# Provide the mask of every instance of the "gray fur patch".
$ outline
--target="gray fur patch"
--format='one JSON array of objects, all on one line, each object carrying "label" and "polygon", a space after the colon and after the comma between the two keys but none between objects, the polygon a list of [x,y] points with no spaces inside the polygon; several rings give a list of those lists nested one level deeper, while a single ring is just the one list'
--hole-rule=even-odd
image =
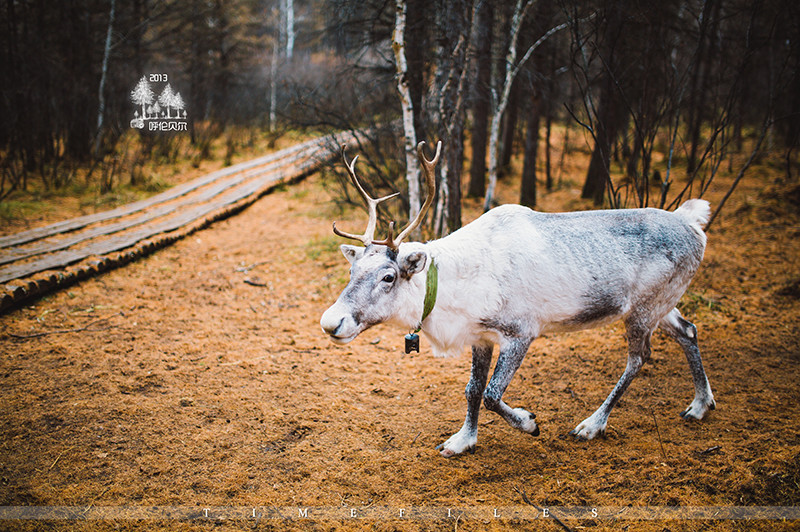
[{"label": "gray fur patch", "polygon": [[598,289],[582,296],[585,302],[585,308],[568,321],[570,324],[583,325],[595,322],[610,317],[618,315],[621,311],[621,305],[614,293],[600,289]]},{"label": "gray fur patch", "polygon": [[483,319],[478,323],[483,327],[490,330],[496,331],[506,338],[512,338],[519,337],[521,333],[521,327],[518,323],[512,322],[505,322],[495,319]]}]

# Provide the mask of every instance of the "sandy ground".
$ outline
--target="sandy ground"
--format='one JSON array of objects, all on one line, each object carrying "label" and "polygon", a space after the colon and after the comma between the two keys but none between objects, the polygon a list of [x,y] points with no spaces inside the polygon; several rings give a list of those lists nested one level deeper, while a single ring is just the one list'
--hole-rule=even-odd
[{"label": "sandy ground", "polygon": [[[347,282],[348,267],[329,228],[333,218],[358,231],[363,212],[339,212],[316,176],[302,183],[273,193],[235,217],[222,221],[142,260],[54,294],[0,318],[0,506],[36,506],[233,508],[342,510],[341,517],[277,519],[128,520],[35,522],[0,521],[0,529],[260,529],[502,530],[516,521],[494,517],[494,509],[530,508],[522,497],[540,507],[794,506],[800,504],[800,409],[797,383],[800,378],[800,201],[797,185],[744,182],[710,232],[706,259],[680,308],[699,328],[701,351],[718,406],[703,422],[685,422],[677,415],[693,398],[691,378],[681,348],[657,331],[652,358],[612,414],[606,439],[576,443],[566,434],[601,403],[624,369],[626,347],[621,324],[586,332],[539,338],[534,344],[505,396],[508,403],[535,411],[542,433],[536,438],[515,431],[493,413],[482,413],[477,453],[447,460],[433,448],[460,428],[465,410],[463,390],[469,376],[470,356],[435,360],[424,337],[422,354],[403,354],[403,331],[379,325],[343,348],[329,342],[317,323]],[[564,521],[570,529],[691,530],[792,529],[794,523],[586,519]],[[574,204],[575,190],[568,190],[544,198],[544,211]],[[552,520],[515,522],[522,529],[561,530],[561,525]],[[434,510],[430,518],[401,519],[399,509]],[[728,183],[721,182],[709,199],[718,200]],[[462,517],[441,515],[447,508],[458,508]]]}]

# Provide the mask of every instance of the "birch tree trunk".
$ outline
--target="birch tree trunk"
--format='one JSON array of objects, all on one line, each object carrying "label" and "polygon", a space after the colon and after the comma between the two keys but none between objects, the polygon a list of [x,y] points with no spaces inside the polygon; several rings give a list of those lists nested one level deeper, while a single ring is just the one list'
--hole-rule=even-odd
[{"label": "birch tree trunk", "polygon": [[105,43],[101,77],[99,89],[99,101],[96,134],[93,150],[95,158],[99,153],[102,140],[102,133],[106,103],[105,100],[105,89],[109,58],[111,50],[111,44],[113,28],[115,17],[116,0],[111,0],[111,5],[109,21]]},{"label": "birch tree trunk", "polygon": [[294,0],[286,0],[285,12],[286,20],[286,48],[285,55],[288,60],[292,60],[295,37],[294,20]]},{"label": "birch tree trunk", "polygon": [[517,51],[517,43],[522,22],[527,11],[532,2],[526,2],[523,6],[523,0],[518,0],[515,9],[512,19],[510,44],[506,56],[506,72],[501,94],[498,99],[497,95],[493,98],[494,110],[490,125],[489,148],[489,180],[484,203],[484,213],[490,209],[498,177],[499,141],[502,117],[508,104],[512,84],[518,70],[515,66]]},{"label": "birch tree trunk", "polygon": [[[407,73],[408,69],[405,52],[405,32],[407,8],[405,0],[396,0],[396,13],[392,44],[395,61],[397,77],[397,86],[401,101],[405,142],[406,176],[408,183],[409,205],[409,219],[415,219],[420,210],[420,169],[415,150],[417,141],[414,123],[414,110],[408,83]],[[420,229],[418,228],[412,233],[411,238],[419,239]]]},{"label": "birch tree trunk", "polygon": [[[277,82],[278,64],[282,56],[281,47],[287,42],[288,15],[285,11],[287,6],[285,0],[281,0],[277,2],[278,8],[279,29],[278,36],[273,44],[272,57],[270,67],[270,83],[269,131],[274,132],[276,128],[277,110]],[[287,21],[286,27],[284,21]]]},{"label": "birch tree trunk", "polygon": [[516,65],[517,49],[517,44],[522,22],[529,8],[534,4],[537,0],[528,0],[523,7],[523,0],[518,0],[512,19],[511,32],[511,38],[506,58],[507,67],[501,95],[499,99],[495,93],[493,100],[495,105],[490,127],[489,148],[489,182],[484,203],[484,213],[490,209],[498,177],[499,167],[499,142],[501,125],[503,114],[507,108],[513,82],[523,66],[537,48],[551,36],[557,32],[569,26],[566,22],[552,28],[528,48],[521,60]]},{"label": "birch tree trunk", "polygon": [[464,134],[467,99],[470,74],[468,54],[478,29],[477,24],[478,18],[476,14],[483,0],[448,0],[437,18],[437,60],[434,92],[431,96],[432,101],[438,100],[438,113],[435,121],[443,146],[439,196],[434,227],[436,237],[442,237],[461,227],[461,188],[464,146]]},{"label": "birch tree trunk", "polygon": [[270,67],[270,94],[269,117],[269,131],[274,133],[276,120],[277,100],[276,87],[277,65],[279,57],[278,47],[277,43],[273,46],[272,57]]}]

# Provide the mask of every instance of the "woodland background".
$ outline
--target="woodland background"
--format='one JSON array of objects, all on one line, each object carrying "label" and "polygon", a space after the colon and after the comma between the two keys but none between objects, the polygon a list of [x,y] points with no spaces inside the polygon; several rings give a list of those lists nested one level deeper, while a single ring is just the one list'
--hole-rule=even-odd
[{"label": "woodland background", "polygon": [[[445,461],[435,449],[463,423],[463,391],[472,357],[432,358],[428,352],[404,354],[401,330],[380,324],[345,347],[330,343],[317,323],[348,282],[348,272],[330,221],[355,230],[366,218],[340,161],[292,187],[278,187],[241,211],[135,261],[56,291],[0,316],[0,498],[4,506],[97,508],[204,507],[481,508],[529,504],[558,507],[795,507],[800,505],[800,274],[800,166],[797,153],[800,104],[800,3],[795,0],[554,0],[491,2],[479,0],[184,0],[7,0],[0,2],[0,236],[104,210],[335,130],[358,131],[347,152],[374,198],[400,190],[402,201],[382,203],[382,220],[404,221],[415,207],[407,137],[443,143],[437,201],[420,238],[446,234],[497,202],[519,201],[545,212],[646,205],[671,208],[687,197],[706,196],[716,211],[703,264],[678,308],[700,329],[701,350],[718,406],[702,423],[684,423],[677,415],[693,396],[681,347],[658,333],[653,338],[654,355],[616,408],[606,438],[576,443],[566,433],[605,398],[624,368],[625,338],[619,325],[538,339],[505,395],[510,403],[531,406],[544,430],[534,439],[487,414],[475,455]],[[164,74],[181,98],[188,130],[153,132],[130,127],[138,109],[132,93],[143,76]],[[501,529],[512,523],[459,517],[454,520],[273,522],[280,529],[405,530]],[[600,532],[630,525],[637,530],[796,530],[796,522],[772,520],[620,521],[613,519],[571,522]],[[17,530],[209,529],[205,521],[90,520],[14,522]],[[274,525],[247,519],[212,523],[217,531]]]},{"label": "woodland background", "polygon": [[[797,148],[800,137],[800,5],[793,0],[575,0],[507,2],[480,0],[212,0],[168,1],[67,0],[59,2],[9,0],[0,7],[0,197],[7,216],[18,198],[92,189],[104,194],[121,188],[153,191],[167,186],[145,168],[154,162],[168,165],[185,158],[195,165],[214,156],[225,159],[291,132],[314,134],[336,130],[360,130],[360,173],[376,195],[399,189],[403,200],[395,209],[412,212],[420,200],[405,189],[417,178],[404,168],[404,131],[397,124],[403,113],[397,87],[406,86],[413,108],[413,132],[418,140],[445,141],[437,210],[430,216],[428,233],[445,234],[461,225],[461,194],[483,198],[490,208],[496,178],[521,180],[520,203],[535,207],[540,191],[559,187],[559,169],[571,149],[591,151],[591,161],[581,190],[598,205],[672,207],[690,194],[701,197],[721,168],[738,175],[734,187],[752,162],[767,150],[781,152],[787,179],[797,172]],[[188,134],[151,133],[130,128],[135,108],[130,94],[141,76],[166,73],[173,90],[181,92],[188,115]],[[508,164],[515,153],[525,160],[521,175],[509,175]],[[400,70],[396,52],[401,44],[408,67]],[[554,143],[563,143],[560,161],[551,157]],[[342,177],[342,198],[350,198]]]}]

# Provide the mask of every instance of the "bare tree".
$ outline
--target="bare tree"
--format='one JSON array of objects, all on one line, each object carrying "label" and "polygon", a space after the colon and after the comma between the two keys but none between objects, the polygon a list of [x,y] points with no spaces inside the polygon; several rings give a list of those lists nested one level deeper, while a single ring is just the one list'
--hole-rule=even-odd
[{"label": "bare tree", "polygon": [[528,0],[523,5],[523,0],[518,0],[512,17],[511,28],[511,38],[506,56],[506,70],[500,94],[493,94],[493,114],[490,128],[489,143],[489,183],[484,202],[484,212],[490,209],[498,177],[499,169],[498,161],[499,157],[499,147],[500,127],[503,115],[507,107],[512,85],[515,79],[526,62],[537,48],[551,36],[557,32],[569,26],[566,22],[550,29],[527,49],[521,60],[517,63],[517,43],[524,18],[527,12],[536,0]]},{"label": "bare tree", "polygon": [[295,38],[296,38],[295,25],[294,23],[295,19],[294,0],[285,0],[286,4],[285,9],[286,27],[285,31],[286,35],[286,50],[285,54],[287,59],[290,60],[293,58]]},{"label": "bare tree", "polygon": [[[539,53],[534,56],[527,64],[518,80],[523,97],[522,107],[526,123],[525,131],[524,154],[520,191],[520,204],[531,207],[535,207],[537,202],[537,162],[540,134],[540,123],[546,110],[545,100],[549,83],[549,78],[553,74],[545,72],[547,64],[551,63],[551,59],[554,55],[553,38],[544,42]],[[535,8],[531,23],[527,25],[528,31],[522,36],[528,43],[541,37],[545,29],[550,27],[552,17],[555,11],[553,5],[549,3],[539,3]]]},{"label": "bare tree", "polygon": [[[416,131],[414,123],[414,110],[408,83],[408,66],[405,51],[405,40],[407,9],[407,0],[396,0],[395,9],[395,24],[392,36],[392,47],[394,54],[397,77],[397,88],[400,96],[402,111],[402,119],[405,142],[404,147],[406,167],[406,179],[408,183],[409,219],[416,219],[420,208],[420,169],[415,150],[417,143]],[[419,239],[419,227],[411,237]]]},{"label": "bare tree", "polygon": [[98,97],[99,101],[97,122],[93,152],[95,157],[99,154],[103,133],[103,126],[106,104],[105,93],[109,59],[111,52],[111,41],[116,9],[116,0],[111,0],[108,28],[105,42],[102,67],[101,68],[101,78],[98,93]]},{"label": "bare tree", "polygon": [[295,37],[294,22],[294,5],[292,0],[277,0],[277,7],[278,30],[277,36],[273,36],[272,51],[270,64],[269,89],[269,131],[273,133],[276,129],[278,99],[277,88],[277,82],[279,66],[283,59],[291,59],[293,54]]},{"label": "bare tree", "polygon": [[[525,182],[532,186],[537,129],[529,84],[523,83],[519,107],[504,98],[509,81],[526,61],[527,38],[549,26],[536,11],[546,7],[532,0],[504,3],[485,0],[402,0],[407,9],[402,38],[407,66],[399,75],[390,45],[397,20],[396,3],[383,0],[270,0],[266,3],[249,0],[165,2],[109,0],[91,3],[0,2],[0,50],[0,195],[26,186],[31,175],[49,189],[67,184],[112,135],[130,132],[130,120],[156,113],[182,114],[191,106],[189,150],[198,158],[214,155],[208,144],[231,123],[248,127],[282,121],[286,125],[349,123],[354,129],[396,119],[404,112],[393,89],[407,84],[415,134],[407,151],[419,140],[450,142],[440,164],[438,209],[425,226],[447,231],[458,226],[459,180],[462,155],[463,86],[485,89],[485,60],[477,60],[477,50],[489,48],[505,67],[490,75],[496,90],[483,126],[478,97],[468,102],[473,111],[473,185],[485,185],[482,148],[491,145],[493,188],[502,163],[498,154],[503,117],[512,113],[527,124]],[[723,168],[733,173],[732,152],[741,153],[761,124],[770,90],[780,75],[783,91],[775,91],[773,119],[761,146],[783,149],[787,175],[796,175],[800,73],[796,2],[789,0],[685,0],[654,3],[629,0],[558,0],[559,13],[575,22],[570,35],[534,52],[536,69],[559,70],[571,53],[574,78],[562,77],[552,92],[541,93],[545,128],[565,117],[552,111],[567,106],[586,129],[600,176],[600,199],[613,205],[654,203],[668,207],[675,197],[705,192]],[[184,110],[173,102],[157,102],[141,85],[133,96],[130,75],[140,76],[156,65],[168,74],[172,89],[183,88]],[[401,152],[398,133],[385,129],[386,134],[368,155],[376,161],[376,186],[383,187],[383,176],[396,174],[403,164],[391,159],[391,151]],[[516,24],[525,35],[516,42],[515,62],[508,63],[511,30],[487,32]],[[142,157],[156,148],[175,152],[162,134],[156,142],[144,135]],[[488,142],[479,134],[490,129],[489,117],[500,121],[499,132]],[[411,212],[420,201],[403,198],[402,211]],[[358,82],[334,78],[348,69]],[[597,10],[597,20],[589,25],[580,18]],[[462,52],[474,63],[464,76]],[[612,56],[606,53],[615,37],[621,39]],[[548,79],[537,79],[535,89],[547,89]],[[665,163],[653,155],[665,145]],[[390,179],[392,187],[406,189]]]},{"label": "bare tree", "polygon": [[476,5],[477,10],[475,14],[474,54],[473,60],[474,66],[474,81],[472,87],[472,120],[471,139],[472,159],[470,169],[470,180],[467,195],[471,197],[484,197],[486,189],[485,185],[487,168],[486,163],[487,136],[491,99],[491,56],[492,30],[494,18],[494,4],[489,1],[479,1]]},{"label": "bare tree", "polygon": [[480,0],[450,0],[441,2],[437,11],[435,32],[438,36],[435,55],[436,64],[433,91],[429,98],[431,106],[435,111],[432,121],[444,144],[444,156],[440,166],[439,198],[434,218],[434,234],[441,236],[461,227],[461,173],[463,161],[465,113],[468,75],[468,52],[476,29],[474,25],[475,13]]},{"label": "bare tree", "polygon": [[506,55],[506,61],[505,77],[501,86],[501,91],[499,95],[493,90],[493,111],[490,125],[489,144],[489,166],[488,170],[489,182],[484,201],[484,212],[490,209],[498,177],[499,170],[498,165],[500,129],[502,118],[508,103],[512,85],[518,71],[516,63],[517,51],[517,42],[524,17],[534,0],[523,1],[518,0],[512,18],[510,33],[511,33],[510,41]]}]

